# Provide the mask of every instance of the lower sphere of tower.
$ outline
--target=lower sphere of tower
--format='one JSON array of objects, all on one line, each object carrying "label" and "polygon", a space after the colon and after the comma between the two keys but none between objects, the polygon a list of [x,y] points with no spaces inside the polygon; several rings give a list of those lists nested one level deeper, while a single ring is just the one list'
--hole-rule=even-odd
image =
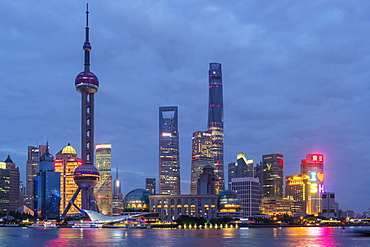
[{"label": "lower sphere of tower", "polygon": [[86,164],[80,166],[75,169],[74,174],[74,180],[77,185],[82,188],[94,188],[97,184],[99,180],[99,172],[96,168],[96,167],[90,164]]}]

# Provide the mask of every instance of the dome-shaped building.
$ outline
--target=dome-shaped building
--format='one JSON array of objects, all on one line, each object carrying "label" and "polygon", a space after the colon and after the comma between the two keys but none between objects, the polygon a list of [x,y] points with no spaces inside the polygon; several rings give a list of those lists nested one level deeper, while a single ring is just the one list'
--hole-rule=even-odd
[{"label": "dome-shaped building", "polygon": [[124,197],[123,202],[123,211],[128,212],[148,212],[149,210],[149,195],[152,195],[152,193],[144,189],[135,189],[131,191]]},{"label": "dome-shaped building", "polygon": [[[74,172],[76,168],[82,165],[81,159],[77,157],[77,153],[75,148],[69,143],[59,151],[55,156],[55,160],[54,164],[55,168],[55,172],[60,172],[60,193],[61,197],[60,202],[60,212],[62,213],[69,203],[74,193],[78,187],[74,180]],[[74,202],[78,207],[82,207],[81,200],[81,195],[79,194]],[[72,206],[69,212],[71,214],[75,213],[79,213],[79,210]]]},{"label": "dome-shaped building", "polygon": [[218,199],[218,204],[219,216],[226,216],[233,217],[240,216],[241,214],[241,210],[242,206],[240,197],[239,196],[236,192],[229,190],[224,191],[220,192]]},{"label": "dome-shaped building", "polygon": [[61,154],[70,154],[77,155],[77,153],[74,147],[71,146],[69,142],[68,145],[64,147],[61,151]]}]

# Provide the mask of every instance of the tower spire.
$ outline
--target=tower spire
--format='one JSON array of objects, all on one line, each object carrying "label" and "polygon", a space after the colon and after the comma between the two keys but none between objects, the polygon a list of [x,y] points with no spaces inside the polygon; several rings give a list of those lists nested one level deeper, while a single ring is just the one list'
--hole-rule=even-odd
[{"label": "tower spire", "polygon": [[84,71],[86,72],[90,72],[90,52],[92,48],[89,41],[89,33],[88,16],[89,13],[88,8],[88,2],[86,5],[86,25],[85,30],[86,32],[85,37],[85,41],[83,46],[83,50],[85,51]]}]

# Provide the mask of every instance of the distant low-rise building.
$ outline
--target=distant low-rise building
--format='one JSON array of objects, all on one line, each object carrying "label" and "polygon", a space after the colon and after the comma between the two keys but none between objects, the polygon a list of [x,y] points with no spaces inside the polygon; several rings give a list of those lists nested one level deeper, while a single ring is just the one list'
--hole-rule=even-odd
[{"label": "distant low-rise building", "polygon": [[338,204],[335,200],[335,193],[327,192],[321,194],[322,202],[322,211],[319,215],[326,217],[338,217]]},{"label": "distant low-rise building", "polygon": [[193,217],[202,217],[207,220],[217,217],[217,203],[218,195],[149,195],[150,209],[151,211],[159,214],[159,218],[164,221],[169,222],[178,219],[181,215],[185,215]]},{"label": "distant low-rise building", "polygon": [[299,215],[303,213],[302,207],[302,203],[298,202],[291,198],[267,197],[269,198],[262,198],[261,201],[261,213],[265,215],[286,215],[293,216],[297,214]]},{"label": "distant low-rise building", "polygon": [[342,210],[340,216],[340,217],[347,218],[356,218],[357,214],[356,215],[356,211],[350,210]]}]

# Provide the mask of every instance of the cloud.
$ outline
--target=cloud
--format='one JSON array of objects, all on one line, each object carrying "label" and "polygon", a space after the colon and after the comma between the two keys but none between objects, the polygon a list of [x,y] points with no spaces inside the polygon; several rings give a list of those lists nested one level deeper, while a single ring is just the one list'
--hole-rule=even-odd
[{"label": "cloud", "polygon": [[[143,187],[145,177],[156,177],[158,170],[158,107],[168,105],[179,105],[180,144],[182,189],[185,194],[189,191],[191,152],[191,136],[194,131],[206,130],[208,97],[208,62],[221,62],[223,67],[225,126],[225,164],[234,160],[239,151],[258,162],[263,154],[274,152],[284,153],[286,176],[298,173],[300,160],[312,152],[323,152],[327,158],[325,165],[327,189],[336,193],[341,208],[360,211],[368,208],[369,198],[355,196],[353,192],[370,186],[367,177],[367,152],[369,145],[368,115],[370,48],[366,42],[369,32],[370,19],[367,13],[369,3],[363,0],[355,4],[344,1],[329,2],[315,1],[294,2],[224,1],[207,2],[193,1],[103,1],[91,1],[90,6],[91,69],[100,79],[100,87],[96,97],[95,128],[96,142],[112,142],[113,167],[119,167],[125,193],[137,187]],[[54,154],[70,142],[80,154],[80,95],[74,88],[74,78],[83,68],[83,56],[82,45],[84,40],[85,4],[78,1],[63,1],[63,3],[40,1],[36,4],[25,1],[2,1],[0,15],[4,21],[0,22],[0,55],[1,61],[0,76],[2,83],[0,102],[2,141],[0,145],[0,153],[5,159],[8,152],[20,168],[24,178],[27,146],[48,141]]]}]

